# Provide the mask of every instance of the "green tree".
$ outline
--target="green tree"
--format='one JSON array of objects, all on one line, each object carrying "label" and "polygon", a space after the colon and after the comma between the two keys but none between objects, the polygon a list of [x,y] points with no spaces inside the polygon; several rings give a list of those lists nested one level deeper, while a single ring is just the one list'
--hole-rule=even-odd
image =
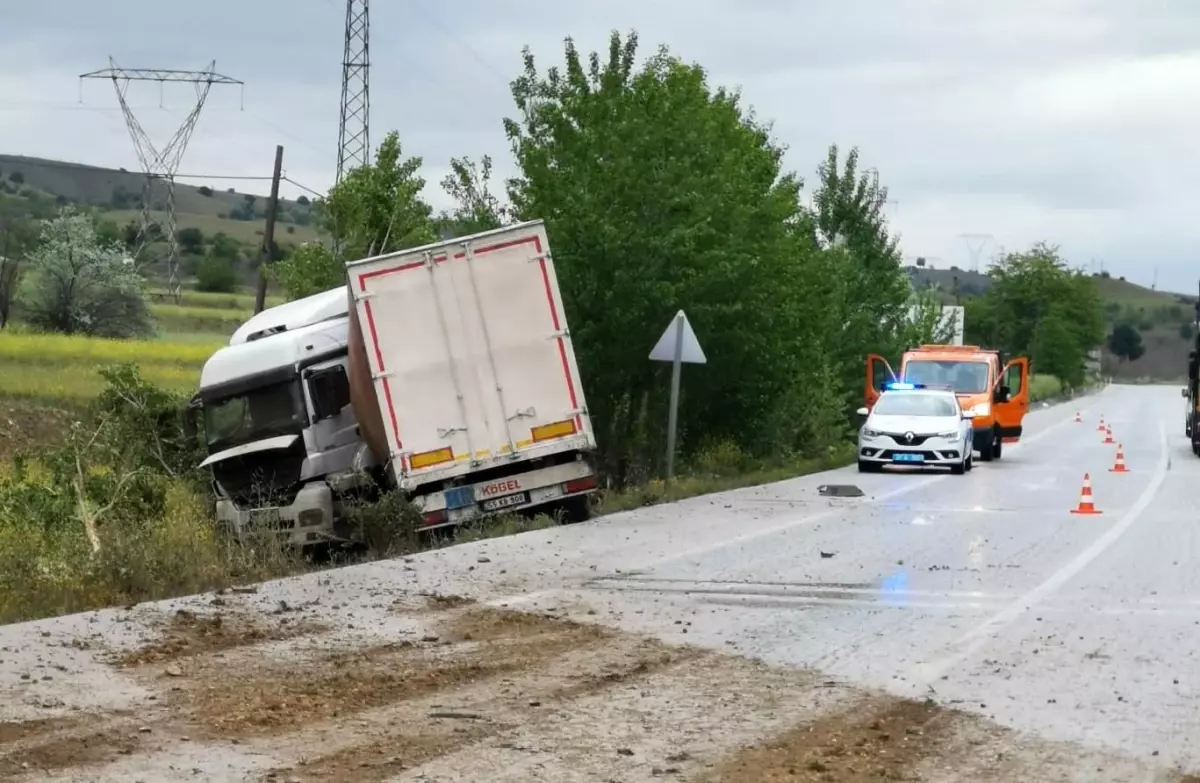
[{"label": "green tree", "polygon": [[1035,328],[1031,349],[1032,368],[1034,372],[1052,375],[1058,378],[1067,389],[1077,388],[1083,385],[1085,379],[1084,364],[1084,354],[1068,319],[1061,309],[1053,308],[1039,320]]},{"label": "green tree", "polygon": [[1070,269],[1056,247],[1037,242],[1029,251],[1006,254],[989,272],[991,284],[986,294],[968,304],[966,326],[971,342],[998,348],[1013,354],[1029,354],[1033,348],[1034,334],[1041,320],[1056,309],[1069,327],[1080,356],[1102,343],[1105,332],[1106,313],[1094,279],[1077,270]]},{"label": "green tree", "polygon": [[124,249],[115,243],[103,244],[99,241],[91,218],[66,207],[58,217],[44,222],[39,246],[29,254],[29,274],[20,291],[19,300],[26,317],[36,326],[56,332],[105,337],[128,337],[148,335],[153,332],[153,324],[146,298],[143,281],[127,258]]},{"label": "green tree", "polygon": [[422,164],[422,159],[418,157],[404,159],[398,133],[391,131],[384,139],[377,151],[374,164],[360,167],[347,172],[325,199],[318,200],[317,207],[322,213],[325,227],[342,246],[346,259],[361,258],[429,243],[435,238],[431,220],[432,208],[419,197],[426,181],[417,174]]},{"label": "green tree", "polygon": [[443,212],[434,220],[437,233],[460,236],[502,227],[507,221],[507,209],[491,191],[490,185],[492,166],[491,157],[484,155],[479,165],[467,157],[450,159],[451,171],[441,182],[443,189],[456,201],[453,210]]},{"label": "green tree", "polygon": [[1137,361],[1144,353],[1145,349],[1140,332],[1133,325],[1126,323],[1116,325],[1109,337],[1108,346],[1110,351],[1121,361]]},{"label": "green tree", "polygon": [[205,292],[231,293],[236,289],[237,281],[237,275],[233,263],[226,258],[216,256],[210,253],[205,255],[200,261],[196,268],[197,290]]},{"label": "green tree", "polygon": [[554,243],[555,262],[607,468],[618,482],[631,473],[633,452],[662,442],[667,369],[648,362],[646,354],[678,308],[685,308],[705,348],[710,364],[688,372],[680,421],[684,448],[726,438],[759,453],[781,447],[819,448],[832,434],[817,431],[839,418],[834,400],[824,399],[833,370],[826,358],[837,287],[827,274],[832,267],[813,244],[811,224],[799,206],[799,179],[780,170],[783,150],[772,142],[768,130],[742,109],[738,95],[709,87],[703,68],[681,62],[662,48],[637,69],[637,36],[612,33],[607,54],[583,58],[570,39],[565,45],[565,66],[540,73],[528,47],[524,52],[524,71],[512,84],[518,116],[504,122],[521,175],[508,183],[509,198],[519,218],[545,218]]},{"label": "green tree", "polygon": [[837,145],[829,147],[825,161],[818,167],[818,184],[813,194],[815,239],[823,248],[839,247],[845,250],[839,272],[842,280],[842,298],[840,304],[841,337],[837,342],[844,385],[861,388],[863,368],[861,358],[871,351],[897,358],[910,334],[909,307],[913,289],[903,268],[897,240],[890,235],[884,211],[888,194],[875,170],[859,171],[859,152],[853,148],[841,162]]},{"label": "green tree", "polygon": [[289,299],[298,299],[328,290],[344,284],[346,275],[344,264],[338,262],[331,250],[322,244],[313,242],[300,245],[291,255],[270,265],[268,269],[269,276],[282,287]]},{"label": "green tree", "polygon": [[182,252],[188,254],[200,254],[204,252],[204,235],[201,229],[193,227],[188,227],[177,230],[176,237]]},{"label": "green tree", "polygon": [[[387,135],[378,150],[374,164],[350,170],[324,199],[318,199],[314,205],[326,230],[341,244],[343,258],[354,259],[414,247],[432,242],[435,236],[430,207],[419,197],[425,181],[417,175],[422,161],[418,158],[403,159],[398,134],[393,131]],[[293,300],[344,284],[345,267],[327,247],[315,242],[299,246],[292,255],[271,265],[270,273]]]}]

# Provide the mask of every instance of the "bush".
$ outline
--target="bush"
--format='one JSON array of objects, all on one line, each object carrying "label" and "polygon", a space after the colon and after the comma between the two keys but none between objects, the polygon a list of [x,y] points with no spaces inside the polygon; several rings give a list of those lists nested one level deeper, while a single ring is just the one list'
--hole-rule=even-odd
[{"label": "bush", "polygon": [[197,288],[201,292],[219,293],[231,293],[236,289],[237,279],[236,272],[232,264],[228,259],[215,256],[210,254],[205,256],[199,263],[196,270]]}]

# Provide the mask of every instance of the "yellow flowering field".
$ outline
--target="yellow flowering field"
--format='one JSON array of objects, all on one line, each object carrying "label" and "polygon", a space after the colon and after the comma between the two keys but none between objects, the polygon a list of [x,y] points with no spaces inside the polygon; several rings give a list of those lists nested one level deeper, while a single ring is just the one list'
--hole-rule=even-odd
[{"label": "yellow flowering field", "polygon": [[0,331],[0,397],[72,402],[88,400],[103,388],[103,381],[95,370],[104,365],[125,362],[137,362],[144,377],[158,385],[185,392],[195,388],[203,363],[228,339],[218,335],[195,337],[186,340],[113,340],[63,335]]}]

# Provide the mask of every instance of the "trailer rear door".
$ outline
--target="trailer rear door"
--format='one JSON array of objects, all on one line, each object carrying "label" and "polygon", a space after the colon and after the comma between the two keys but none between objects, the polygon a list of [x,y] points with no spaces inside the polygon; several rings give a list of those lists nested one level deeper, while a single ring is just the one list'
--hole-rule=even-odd
[{"label": "trailer rear door", "polygon": [[595,443],[543,223],[538,221],[349,264],[350,280],[398,483],[405,488],[452,476],[568,450],[594,448]]}]

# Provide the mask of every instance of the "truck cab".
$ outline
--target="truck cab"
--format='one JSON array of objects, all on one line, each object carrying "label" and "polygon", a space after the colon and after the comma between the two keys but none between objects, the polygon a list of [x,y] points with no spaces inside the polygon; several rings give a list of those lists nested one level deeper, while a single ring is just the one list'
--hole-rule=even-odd
[{"label": "truck cab", "polygon": [[345,538],[348,531],[340,530],[342,497],[362,483],[377,462],[359,438],[348,382],[349,297],[342,288],[274,307],[249,319],[204,366],[194,408],[201,419],[207,457],[199,467],[211,469],[218,522],[236,534],[264,524],[285,533],[291,541],[301,546]]},{"label": "truck cab", "polygon": [[983,461],[1001,458],[1003,444],[1018,442],[1023,432],[1023,419],[1029,408],[1029,361],[1025,356],[1003,363],[998,351],[969,345],[922,345],[905,351],[901,358],[900,373],[896,373],[882,356],[871,354],[866,359],[865,405],[870,410],[879,398],[884,385],[890,381],[902,381],[924,385],[929,388],[949,388],[955,392],[963,411],[972,411],[973,447]]}]

